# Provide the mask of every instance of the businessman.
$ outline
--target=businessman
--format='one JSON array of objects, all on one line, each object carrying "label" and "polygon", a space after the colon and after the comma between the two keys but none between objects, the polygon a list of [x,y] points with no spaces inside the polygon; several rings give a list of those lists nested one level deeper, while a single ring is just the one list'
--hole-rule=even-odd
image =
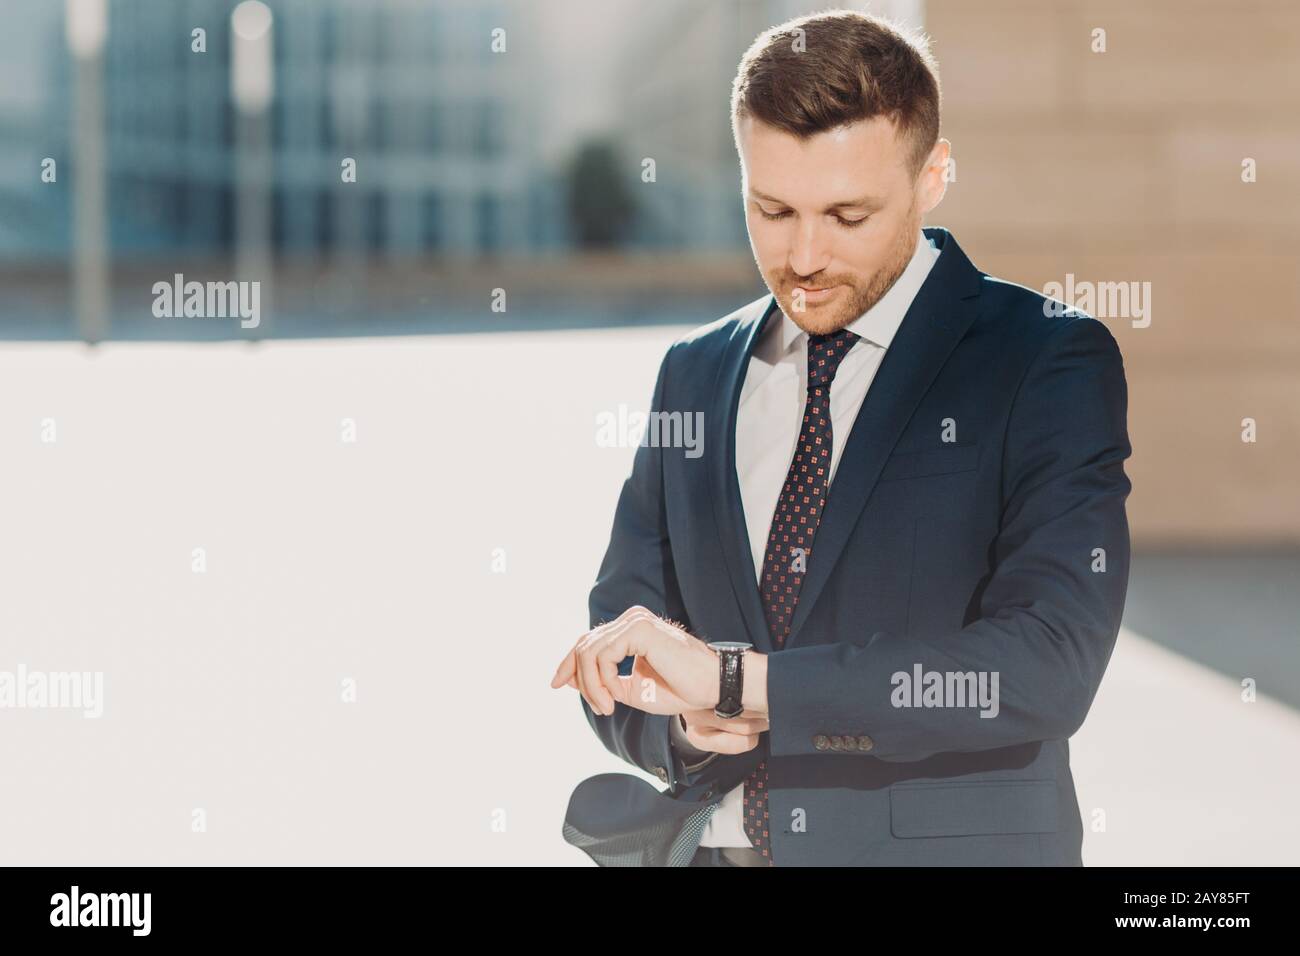
[{"label": "businessman", "polygon": [[1067,747],[1090,709],[1119,632],[1129,573],[1127,393],[1121,351],[1103,323],[1025,287],[982,274],[947,230],[921,226],[945,194],[950,144],[939,136],[938,70],[924,41],[866,14],[840,11],[792,20],[761,34],[741,61],[731,97],[747,226],[756,262],[771,294],[675,341],[660,364],[651,411],[705,415],[703,455],[657,441],[642,443],[616,506],[611,539],[589,600],[592,629],[562,658],[551,684],[578,689],[586,718],[607,749],[665,783],[664,791],[631,774],[603,774],[583,782],[572,795],[562,832],[601,865],[1082,865],[1082,824]]}]

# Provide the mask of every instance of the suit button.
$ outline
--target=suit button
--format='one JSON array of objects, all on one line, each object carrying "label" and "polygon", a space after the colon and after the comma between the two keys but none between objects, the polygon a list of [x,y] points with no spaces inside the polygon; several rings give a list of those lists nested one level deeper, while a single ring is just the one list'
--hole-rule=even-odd
[{"label": "suit button", "polygon": [[864,752],[869,751],[874,747],[874,741],[868,735],[862,735],[857,738],[857,749]]},{"label": "suit button", "polygon": [[842,750],[844,746],[844,738],[840,736],[831,736],[829,741],[830,749],[837,751]]},{"label": "suit button", "polygon": [[668,783],[668,773],[665,767],[657,766],[652,770],[663,783]]},{"label": "suit button", "polygon": [[847,751],[853,751],[857,749],[857,739],[852,736],[847,736],[843,738],[844,742],[844,749]]},{"label": "suit button", "polygon": [[813,738],[814,747],[818,750],[821,751],[828,749],[829,741],[827,737],[823,735],[818,735]]}]

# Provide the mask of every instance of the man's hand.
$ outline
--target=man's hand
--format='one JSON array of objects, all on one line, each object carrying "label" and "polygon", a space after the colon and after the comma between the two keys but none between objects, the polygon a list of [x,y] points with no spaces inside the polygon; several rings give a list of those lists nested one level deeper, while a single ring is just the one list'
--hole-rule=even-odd
[{"label": "man's hand", "polygon": [[725,754],[737,754],[746,752],[757,746],[760,734],[769,730],[769,722],[766,716],[745,710],[736,718],[718,718],[711,708],[684,712],[681,717],[685,724],[687,742],[700,750]]},{"label": "man's hand", "polygon": [[[719,690],[719,660],[717,654],[698,639],[641,606],[631,607],[614,621],[601,625],[585,634],[560,664],[550,686],[557,688],[566,685],[578,688],[595,713],[608,716],[614,712],[616,701],[652,714],[676,714],[692,710],[711,709],[717,705]],[[629,655],[636,656],[631,677],[621,677],[617,671],[619,662]]]}]

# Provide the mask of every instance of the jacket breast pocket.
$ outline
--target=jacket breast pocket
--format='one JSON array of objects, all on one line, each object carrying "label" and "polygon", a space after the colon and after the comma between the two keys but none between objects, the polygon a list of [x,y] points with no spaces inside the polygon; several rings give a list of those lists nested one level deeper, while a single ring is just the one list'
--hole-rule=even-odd
[{"label": "jacket breast pocket", "polygon": [[891,832],[896,837],[905,838],[959,836],[990,834],[1049,833],[1058,831],[1058,804],[1056,784],[1054,780],[1031,780],[1027,781],[998,781],[955,784],[926,784],[896,785],[890,788]]},{"label": "jacket breast pocket", "polygon": [[981,447],[977,444],[953,445],[928,449],[898,452],[890,456],[882,470],[879,481],[887,481],[963,472],[977,469]]}]

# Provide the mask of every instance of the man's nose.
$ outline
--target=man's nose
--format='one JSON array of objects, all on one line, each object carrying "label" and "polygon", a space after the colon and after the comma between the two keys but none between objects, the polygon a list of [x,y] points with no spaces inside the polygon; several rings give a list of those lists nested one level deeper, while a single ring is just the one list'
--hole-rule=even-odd
[{"label": "man's nose", "polygon": [[824,234],[817,223],[805,220],[798,225],[794,234],[789,256],[789,268],[800,277],[812,276],[826,268],[830,260],[828,243]]}]

